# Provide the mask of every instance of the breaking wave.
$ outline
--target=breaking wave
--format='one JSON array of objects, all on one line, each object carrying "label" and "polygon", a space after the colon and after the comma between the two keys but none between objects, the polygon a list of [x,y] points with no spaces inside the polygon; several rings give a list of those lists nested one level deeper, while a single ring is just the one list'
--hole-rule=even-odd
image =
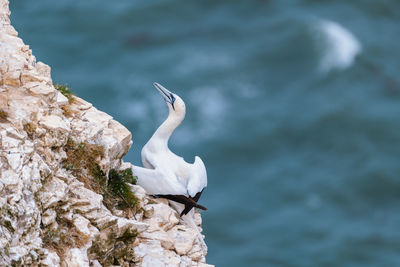
[{"label": "breaking wave", "polygon": [[341,70],[345,69],[349,67],[353,64],[355,57],[361,52],[362,48],[360,43],[354,35],[348,30],[341,25],[337,23],[332,21],[323,20],[319,22],[316,36],[318,39],[320,45],[322,45],[321,50],[322,54],[320,62],[320,70],[326,72],[336,69]]}]

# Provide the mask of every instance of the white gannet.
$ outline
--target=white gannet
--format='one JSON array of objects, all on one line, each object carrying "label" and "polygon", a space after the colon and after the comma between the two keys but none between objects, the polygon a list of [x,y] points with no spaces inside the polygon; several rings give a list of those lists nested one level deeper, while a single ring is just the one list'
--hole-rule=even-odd
[{"label": "white gannet", "polygon": [[[169,110],[169,114],[167,118],[159,127],[141,151],[142,161],[144,168],[136,166],[132,166],[132,171],[138,178],[138,184],[144,188],[149,194],[165,198],[178,203],[170,202],[181,216],[188,214],[194,206],[204,210],[208,210],[197,203],[204,189],[207,185],[207,175],[205,166],[202,160],[196,156],[193,164],[187,162],[181,157],[171,152],[168,146],[168,141],[174,130],[178,127],[185,117],[186,109],[184,101],[177,95],[169,91],[158,83],[154,83],[154,85],[164,98],[167,104]],[[192,218],[189,223],[193,226]]]}]

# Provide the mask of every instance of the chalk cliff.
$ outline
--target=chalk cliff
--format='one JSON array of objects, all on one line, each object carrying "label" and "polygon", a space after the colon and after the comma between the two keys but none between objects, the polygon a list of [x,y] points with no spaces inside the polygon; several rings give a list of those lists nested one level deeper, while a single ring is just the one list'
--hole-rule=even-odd
[{"label": "chalk cliff", "polygon": [[[130,163],[123,162],[121,158],[127,153],[132,143],[130,132],[122,125],[84,100],[72,95],[62,86],[54,86],[50,74],[50,67],[41,62],[37,62],[28,45],[24,44],[10,23],[8,0],[0,0],[0,266],[108,266],[112,265],[131,266],[210,266],[205,263],[205,252],[199,243],[195,230],[185,225],[174,210],[170,208],[167,201],[148,196],[140,186],[134,185],[134,178],[130,172]],[[201,216],[195,212],[196,224],[201,225]]]}]

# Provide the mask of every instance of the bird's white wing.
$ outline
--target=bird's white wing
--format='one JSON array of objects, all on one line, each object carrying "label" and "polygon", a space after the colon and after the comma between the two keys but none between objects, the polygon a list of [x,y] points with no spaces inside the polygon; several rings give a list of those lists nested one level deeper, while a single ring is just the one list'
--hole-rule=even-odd
[{"label": "bird's white wing", "polygon": [[148,194],[155,195],[186,195],[187,191],[184,185],[177,180],[176,177],[167,177],[162,173],[155,169],[148,169],[136,166],[132,166],[133,175],[137,176],[138,180],[137,184],[141,186],[145,189]]},{"label": "bird's white wing", "polygon": [[206,168],[203,162],[200,157],[196,156],[195,159],[194,163],[192,165],[192,174],[190,179],[188,183],[188,192],[191,197],[194,197],[197,193],[202,191],[207,185],[207,175]]},{"label": "bird's white wing", "polygon": [[155,169],[154,163],[152,161],[150,156],[149,158],[149,154],[150,154],[147,147],[147,143],[142,149],[141,153],[142,163],[145,168],[150,169]]}]

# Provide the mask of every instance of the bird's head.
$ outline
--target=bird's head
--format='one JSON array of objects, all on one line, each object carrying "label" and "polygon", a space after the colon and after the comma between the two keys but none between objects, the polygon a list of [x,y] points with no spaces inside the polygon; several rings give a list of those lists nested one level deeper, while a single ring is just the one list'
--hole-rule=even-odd
[{"label": "bird's head", "polygon": [[153,84],[163,97],[166,102],[169,109],[170,113],[174,113],[178,115],[184,116],[186,111],[186,109],[184,101],[177,95],[171,92],[164,87],[158,83],[153,83]]}]

